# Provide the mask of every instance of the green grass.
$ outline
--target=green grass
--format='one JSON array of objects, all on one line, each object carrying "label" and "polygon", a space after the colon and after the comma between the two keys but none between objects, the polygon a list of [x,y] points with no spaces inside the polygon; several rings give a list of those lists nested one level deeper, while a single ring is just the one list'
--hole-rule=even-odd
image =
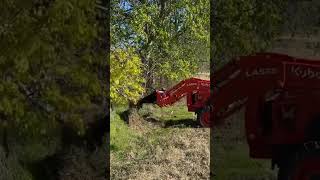
[{"label": "green grass", "polygon": [[111,152],[115,152],[119,154],[122,154],[131,148],[132,144],[137,140],[139,136],[134,130],[130,129],[120,117],[118,113],[119,112],[121,112],[122,108],[119,108],[119,109],[111,111],[110,118],[110,150]]}]

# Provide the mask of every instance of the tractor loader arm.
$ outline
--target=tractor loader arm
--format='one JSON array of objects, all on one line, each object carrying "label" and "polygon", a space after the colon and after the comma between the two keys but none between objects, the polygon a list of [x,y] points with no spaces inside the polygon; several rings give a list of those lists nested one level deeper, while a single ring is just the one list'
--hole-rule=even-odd
[{"label": "tractor loader arm", "polygon": [[188,97],[187,102],[188,100],[188,104],[189,110],[195,109],[191,106],[200,102],[201,101],[200,105],[198,104],[199,108],[204,105],[201,103],[209,98],[210,89],[209,91],[210,85],[210,81],[196,78],[190,78],[180,82],[171,88],[167,90],[161,89],[163,90],[156,90],[150,94],[144,97],[137,102],[137,107],[142,107],[143,104],[148,103],[156,104],[161,107],[169,106],[175,103],[184,97]]}]

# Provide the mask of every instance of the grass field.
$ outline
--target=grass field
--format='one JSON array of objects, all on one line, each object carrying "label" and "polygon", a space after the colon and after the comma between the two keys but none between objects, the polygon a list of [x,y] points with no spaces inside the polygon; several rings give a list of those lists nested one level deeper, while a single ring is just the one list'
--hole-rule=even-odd
[{"label": "grass field", "polygon": [[[187,126],[180,125],[178,126],[174,125],[163,128],[154,125],[154,122],[150,122],[146,121],[140,124],[136,123],[129,126],[122,120],[120,115],[124,108],[120,108],[112,112],[111,123],[111,179],[201,179],[209,179],[209,129],[187,128]],[[161,108],[154,106],[144,106],[139,112],[139,117],[135,114],[131,115],[131,118],[151,118],[163,123],[186,120],[190,121],[195,119],[194,114],[188,112],[184,105],[179,104],[176,106],[165,108]]]}]

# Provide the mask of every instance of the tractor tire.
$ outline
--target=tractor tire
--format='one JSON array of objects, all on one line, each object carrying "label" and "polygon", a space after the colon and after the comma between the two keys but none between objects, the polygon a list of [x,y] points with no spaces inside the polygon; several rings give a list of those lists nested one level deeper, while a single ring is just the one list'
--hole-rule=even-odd
[{"label": "tractor tire", "polygon": [[320,150],[307,151],[305,150],[296,153],[283,164],[280,166],[278,174],[278,180],[320,180]]},{"label": "tractor tire", "polygon": [[209,112],[205,112],[200,110],[201,111],[197,111],[196,113],[197,117],[197,122],[198,126],[199,126],[203,128],[209,128],[210,126],[209,119],[207,118],[209,118],[207,113]]}]

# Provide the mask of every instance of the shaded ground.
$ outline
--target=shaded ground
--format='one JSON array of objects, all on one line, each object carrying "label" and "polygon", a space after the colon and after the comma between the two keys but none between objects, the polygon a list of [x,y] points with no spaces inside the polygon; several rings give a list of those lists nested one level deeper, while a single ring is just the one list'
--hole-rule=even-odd
[{"label": "shaded ground", "polygon": [[[176,119],[172,120],[171,119],[163,120],[155,119],[158,117],[153,117],[153,115],[152,114],[148,114],[140,115],[136,109],[131,109],[122,112],[119,114],[121,118],[122,119],[128,124],[132,127],[137,128],[139,128],[139,126],[143,126],[140,128],[146,128],[149,126],[163,128],[187,128],[185,127],[194,128],[199,128],[200,126],[195,120],[195,118]],[[176,118],[175,114],[173,117]]]}]

